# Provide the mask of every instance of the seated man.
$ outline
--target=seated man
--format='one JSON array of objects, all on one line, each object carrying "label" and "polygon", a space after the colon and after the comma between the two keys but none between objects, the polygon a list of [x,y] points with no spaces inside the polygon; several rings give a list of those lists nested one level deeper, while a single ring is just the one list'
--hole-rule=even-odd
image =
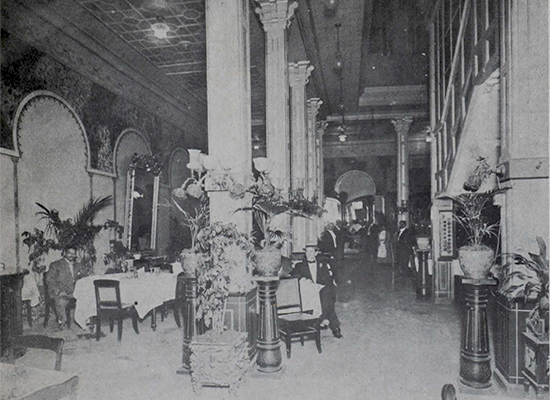
[{"label": "seated man", "polygon": [[73,296],[75,281],[83,276],[83,269],[81,265],[75,262],[77,256],[75,247],[69,246],[62,252],[63,257],[62,259],[52,262],[46,274],[46,283],[50,299],[53,299],[55,310],[58,320],[59,327],[62,328],[67,323],[65,310],[68,304],[76,302]]},{"label": "seated man", "polygon": [[331,267],[326,257],[319,257],[319,248],[315,245],[307,245],[305,249],[305,260],[297,264],[290,275],[300,279],[308,279],[324,287],[319,292],[322,313],[320,318],[323,320],[322,327],[326,325],[326,320],[328,320],[328,327],[331,329],[334,336],[339,339],[343,337],[341,333],[340,324],[335,311],[336,293],[336,288],[333,277]]}]

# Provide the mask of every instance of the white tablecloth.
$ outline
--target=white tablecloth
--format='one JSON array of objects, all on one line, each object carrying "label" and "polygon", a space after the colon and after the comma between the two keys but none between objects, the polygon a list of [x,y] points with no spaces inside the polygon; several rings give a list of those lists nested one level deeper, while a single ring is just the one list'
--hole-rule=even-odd
[{"label": "white tablecloth", "polygon": [[153,309],[161,305],[166,301],[174,299],[177,280],[177,271],[174,267],[174,273],[162,273],[158,274],[150,273],[144,273],[142,269],[139,272],[139,278],[129,278],[127,274],[114,274],[85,277],[77,281],[75,285],[74,296],[77,300],[74,318],[78,325],[85,329],[87,320],[91,317],[96,315],[95,291],[93,281],[100,279],[108,279],[120,281],[121,302],[124,304],[134,304],[140,318],[144,318],[147,313]]}]

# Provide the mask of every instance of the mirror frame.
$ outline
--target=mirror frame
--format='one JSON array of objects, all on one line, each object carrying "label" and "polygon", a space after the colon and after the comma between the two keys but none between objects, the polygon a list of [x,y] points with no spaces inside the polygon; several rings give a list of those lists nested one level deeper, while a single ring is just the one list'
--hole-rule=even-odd
[{"label": "mirror frame", "polygon": [[126,193],[126,200],[125,207],[126,211],[125,230],[125,246],[131,251],[132,239],[133,211],[134,200],[133,195],[135,184],[136,170],[138,169],[153,175],[153,191],[152,212],[150,248],[156,250],[157,223],[158,217],[158,198],[159,194],[161,166],[159,161],[155,156],[147,155],[140,155],[136,153],[132,156],[132,161],[127,172]]}]

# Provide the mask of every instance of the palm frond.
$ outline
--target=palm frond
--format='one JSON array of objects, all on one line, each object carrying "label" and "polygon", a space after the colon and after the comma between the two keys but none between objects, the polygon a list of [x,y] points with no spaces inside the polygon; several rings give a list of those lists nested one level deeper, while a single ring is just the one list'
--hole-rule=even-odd
[{"label": "palm frond", "polygon": [[84,205],[75,216],[74,221],[75,226],[80,226],[87,225],[91,224],[99,212],[112,204],[112,196],[110,195],[102,198],[92,198],[86,203]]}]

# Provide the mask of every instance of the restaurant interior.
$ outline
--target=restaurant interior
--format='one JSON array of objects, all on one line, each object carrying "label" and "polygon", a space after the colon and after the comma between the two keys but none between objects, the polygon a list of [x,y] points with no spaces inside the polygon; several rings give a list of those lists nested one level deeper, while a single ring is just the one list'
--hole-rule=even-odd
[{"label": "restaurant interior", "polygon": [[[550,11],[545,0],[3,0],[1,17],[0,268],[1,298],[0,399],[170,399],[174,398],[313,399],[484,399],[548,397],[550,373],[548,276],[549,202]],[[310,279],[297,275],[302,266],[312,272]]]}]

